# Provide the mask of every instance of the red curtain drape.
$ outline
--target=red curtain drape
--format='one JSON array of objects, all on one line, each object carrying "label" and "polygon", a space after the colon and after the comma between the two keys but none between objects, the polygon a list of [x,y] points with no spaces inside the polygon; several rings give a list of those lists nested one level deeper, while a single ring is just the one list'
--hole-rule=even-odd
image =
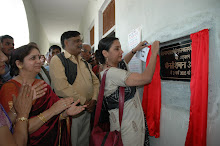
[{"label": "red curtain drape", "polygon": [[[142,102],[142,106],[145,114],[148,126],[150,136],[155,136],[155,138],[158,138],[160,135],[160,120],[161,102],[161,88],[160,69],[160,59],[158,54],[157,57],[157,61],[154,75],[150,84],[144,86],[144,90]],[[148,64],[150,59],[151,54],[151,50],[150,48],[146,62],[146,68]],[[152,48],[151,47],[151,46],[148,47]]]},{"label": "red curtain drape", "polygon": [[190,81],[191,97],[190,114],[188,131],[185,143],[185,146],[206,146],[206,137],[207,121],[207,117],[208,95],[208,79],[209,51],[209,32],[208,28],[198,32],[190,35],[192,41],[191,62],[191,83]]}]

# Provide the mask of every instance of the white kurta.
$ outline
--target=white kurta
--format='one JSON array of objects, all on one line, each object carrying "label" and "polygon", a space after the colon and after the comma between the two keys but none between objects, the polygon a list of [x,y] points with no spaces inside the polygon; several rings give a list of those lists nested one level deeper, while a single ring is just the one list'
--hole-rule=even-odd
[{"label": "white kurta", "polygon": [[[124,146],[142,146],[144,145],[145,135],[145,126],[144,115],[139,96],[138,91],[136,91],[134,98],[131,99],[125,102],[121,128],[122,139]],[[127,78],[131,73],[128,71],[112,67],[111,67],[107,73],[106,79],[104,96],[108,96],[117,90],[119,86],[123,86],[124,87],[126,86],[125,81]],[[116,130],[120,131],[119,120],[119,108],[115,109],[109,110],[110,116],[110,130],[112,131]],[[101,73],[102,76],[105,70]]]}]

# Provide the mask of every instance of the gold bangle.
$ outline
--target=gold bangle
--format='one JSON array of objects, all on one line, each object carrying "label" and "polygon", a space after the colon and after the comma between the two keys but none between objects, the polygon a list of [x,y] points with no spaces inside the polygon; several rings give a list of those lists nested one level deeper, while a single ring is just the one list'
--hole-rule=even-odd
[{"label": "gold bangle", "polygon": [[21,118],[17,118],[16,121],[16,122],[21,121],[23,122],[24,121],[28,122],[28,118],[22,117]]},{"label": "gold bangle", "polygon": [[44,117],[42,113],[40,113],[37,117],[44,123],[48,122],[47,121],[45,117]]},{"label": "gold bangle", "polygon": [[61,112],[60,117],[61,120],[66,119],[65,116],[64,118],[62,113]]}]

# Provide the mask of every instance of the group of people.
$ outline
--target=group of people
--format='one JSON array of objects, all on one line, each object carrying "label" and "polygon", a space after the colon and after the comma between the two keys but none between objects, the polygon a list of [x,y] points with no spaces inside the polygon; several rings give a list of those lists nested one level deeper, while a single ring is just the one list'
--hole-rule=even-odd
[{"label": "group of people", "polygon": [[[97,99],[99,92],[100,81],[105,70],[108,69],[103,101],[105,110],[109,112],[110,131],[121,130],[123,145],[132,145],[141,146],[149,144],[147,131],[147,126],[140,100],[136,87],[150,83],[154,73],[156,63],[156,59],[159,49],[159,41],[155,41],[152,45],[152,55],[148,66],[141,74],[130,72],[127,65],[136,52],[146,47],[147,41],[141,42],[133,49],[122,58],[123,52],[118,38],[112,37],[107,37],[100,40],[98,47],[94,55],[89,44],[83,44],[80,35],[79,31],[67,31],[62,34],[60,40],[64,53],[59,46],[54,45],[50,47],[51,56],[48,62],[50,65],[44,65],[45,58],[43,59],[38,47],[36,43],[29,43],[14,50],[14,41],[12,37],[7,35],[1,37],[0,66],[1,81],[0,100],[1,107],[0,112],[0,145],[7,145],[7,143],[11,143],[19,145],[59,145],[88,146],[91,129],[91,115],[95,110]],[[120,86],[125,87],[125,98],[124,111],[121,128],[119,125],[118,113],[119,91]]]}]

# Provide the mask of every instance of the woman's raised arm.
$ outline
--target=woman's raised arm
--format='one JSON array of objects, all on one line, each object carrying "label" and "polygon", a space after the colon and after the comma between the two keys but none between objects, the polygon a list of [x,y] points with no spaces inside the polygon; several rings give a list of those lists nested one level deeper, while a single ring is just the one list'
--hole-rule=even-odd
[{"label": "woman's raised arm", "polygon": [[151,82],[155,69],[157,57],[157,55],[159,51],[159,41],[155,41],[152,45],[152,49],[151,49],[152,51],[150,52],[152,52],[150,60],[148,65],[145,69],[143,73],[139,74],[141,73],[131,73],[130,75],[125,82],[127,86],[139,86],[143,85],[148,84]]}]

